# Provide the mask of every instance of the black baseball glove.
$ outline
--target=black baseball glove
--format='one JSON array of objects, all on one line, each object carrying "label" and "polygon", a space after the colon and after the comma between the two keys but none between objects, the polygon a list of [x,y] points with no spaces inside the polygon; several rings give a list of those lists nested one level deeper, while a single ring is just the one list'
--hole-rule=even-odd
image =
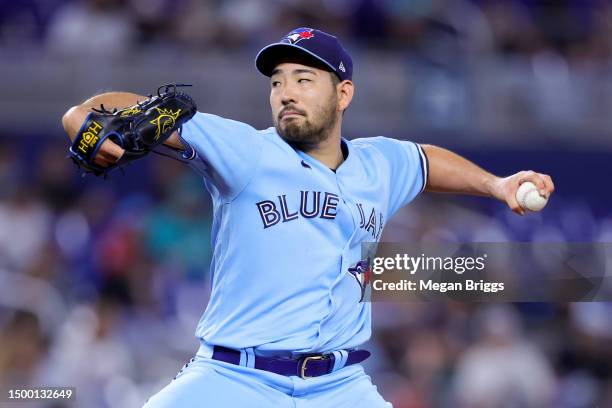
[{"label": "black baseball glove", "polygon": [[[155,148],[165,142],[171,134],[194,116],[197,110],[197,106],[191,97],[181,92],[177,92],[177,87],[189,85],[165,85],[157,89],[157,95],[151,96],[146,100],[130,107],[120,110],[109,111],[102,105],[88,114],[71,147],[69,157],[86,173],[92,173],[97,176],[106,175],[112,170],[145,156]],[[108,138],[123,148],[125,152],[119,161],[108,167],[103,167],[93,162],[102,143]]]}]

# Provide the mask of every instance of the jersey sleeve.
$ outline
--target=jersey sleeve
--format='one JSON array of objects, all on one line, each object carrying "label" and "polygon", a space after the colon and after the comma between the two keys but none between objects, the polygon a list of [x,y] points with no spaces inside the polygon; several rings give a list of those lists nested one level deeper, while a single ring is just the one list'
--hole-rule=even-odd
[{"label": "jersey sleeve", "polygon": [[396,213],[400,208],[406,205],[419,195],[425,188],[427,179],[428,167],[428,160],[422,148],[419,144],[408,141],[402,141],[390,138],[381,137],[377,137],[375,144],[388,163],[390,184],[390,192],[388,213],[389,217]]},{"label": "jersey sleeve", "polygon": [[244,123],[220,117],[215,115],[198,112],[192,119],[184,124],[180,133],[180,138],[185,147],[183,159],[188,161],[192,168],[207,179],[215,188],[221,197],[230,200],[236,197],[249,182],[254,173],[260,158],[262,148],[263,136],[254,128]]}]

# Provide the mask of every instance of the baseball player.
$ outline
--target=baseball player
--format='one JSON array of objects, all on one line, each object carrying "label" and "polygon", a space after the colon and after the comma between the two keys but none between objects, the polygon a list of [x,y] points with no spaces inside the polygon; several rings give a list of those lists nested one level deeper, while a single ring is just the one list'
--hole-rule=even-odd
[{"label": "baseball player", "polygon": [[[166,387],[148,400],[145,407],[389,407],[360,365],[370,354],[360,347],[371,335],[371,303],[361,302],[364,265],[361,255],[361,242],[377,242],[387,221],[424,190],[482,195],[501,200],[517,213],[524,212],[514,197],[519,184],[527,180],[536,184],[541,194],[548,196],[555,190],[550,176],[526,170],[505,178],[498,178],[446,149],[378,136],[351,140],[341,137],[342,114],[349,107],[355,91],[352,59],[336,37],[316,29],[300,28],[289,32],[283,39],[262,49],[256,57],[256,68],[270,79],[270,102],[274,127],[259,131],[246,124],[199,112],[164,142],[177,151],[203,179],[204,186],[212,196],[214,220],[212,230],[214,252],[211,268],[212,290],[210,301],[195,331],[201,345],[195,356]],[[73,140],[91,108],[101,104],[122,109],[144,99],[142,95],[114,92],[96,96],[66,112],[62,123]],[[98,166],[111,166],[123,155],[123,149],[107,139],[94,157]]]}]

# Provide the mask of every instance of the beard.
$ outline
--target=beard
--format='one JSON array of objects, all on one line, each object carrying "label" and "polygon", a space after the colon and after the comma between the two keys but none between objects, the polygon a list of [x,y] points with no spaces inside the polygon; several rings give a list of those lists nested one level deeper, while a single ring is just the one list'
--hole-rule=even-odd
[{"label": "beard", "polygon": [[302,115],[292,119],[283,121],[276,117],[273,118],[275,127],[279,135],[289,144],[293,147],[299,150],[306,151],[310,150],[329,137],[331,129],[335,126],[337,120],[336,109],[337,102],[334,98],[330,98],[330,101],[324,106],[318,108],[314,113],[311,120],[305,112],[291,107],[285,107],[284,110],[295,110]]}]

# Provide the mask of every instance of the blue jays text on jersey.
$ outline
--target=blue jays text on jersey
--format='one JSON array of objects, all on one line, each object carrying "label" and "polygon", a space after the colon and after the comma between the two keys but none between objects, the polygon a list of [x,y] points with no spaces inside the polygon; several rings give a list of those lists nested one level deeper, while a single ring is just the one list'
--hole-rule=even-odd
[{"label": "blue jays text on jersey", "polygon": [[[264,200],[256,203],[261,217],[263,228],[268,228],[282,222],[286,222],[303,218],[313,218],[318,217],[333,220],[336,216],[339,199],[338,195],[330,192],[308,191],[300,191],[299,202],[296,207],[296,211],[292,212],[288,203],[286,194],[278,195],[275,200]],[[360,217],[359,227],[370,232],[373,240],[378,240],[384,224],[382,212],[377,214],[375,208],[372,208],[368,218],[366,220],[363,203],[356,203]]]},{"label": "blue jays text on jersey", "polygon": [[194,153],[189,165],[203,176],[203,182],[213,199],[213,257],[211,265],[212,291],[210,301],[196,329],[196,336],[206,343],[238,349],[252,347],[259,351],[289,351],[297,353],[320,353],[353,348],[367,341],[370,336],[370,304],[362,301],[364,278],[356,279],[361,255],[361,242],[379,241],[384,224],[398,209],[411,201],[424,189],[427,176],[427,160],[420,146],[411,142],[379,137],[341,141],[347,154],[344,162],[334,171],[302,151],[295,150],[280,137],[274,128],[258,131],[246,124],[209,114],[198,113],[182,128],[181,139]]},{"label": "blue jays text on jersey", "polygon": [[[313,218],[318,217],[333,220],[336,216],[339,199],[338,195],[328,192],[310,191],[300,191],[299,205],[299,209],[294,212],[290,211],[286,194],[277,196],[278,202],[278,208],[274,200],[266,200],[256,203],[262,220],[263,227],[267,228],[277,224],[279,221],[286,222],[296,220],[301,217],[304,218]],[[321,204],[321,197],[323,197],[323,201]]]}]

